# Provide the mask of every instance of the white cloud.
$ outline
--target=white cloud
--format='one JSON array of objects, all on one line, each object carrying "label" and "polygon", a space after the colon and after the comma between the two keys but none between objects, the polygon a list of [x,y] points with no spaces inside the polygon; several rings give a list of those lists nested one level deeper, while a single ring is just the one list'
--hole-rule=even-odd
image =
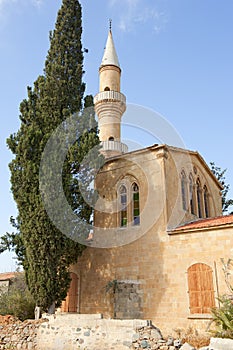
[{"label": "white cloud", "polygon": [[120,30],[126,32],[132,31],[138,23],[144,24],[148,23],[152,28],[157,35],[165,25],[167,21],[165,14],[161,12],[156,8],[156,4],[151,5],[151,2],[148,0],[109,0],[109,5],[116,15],[117,24]]},{"label": "white cloud", "polygon": [[137,5],[137,3],[141,0],[109,0],[109,4],[111,8],[112,7],[116,5],[120,5],[119,4],[121,5],[122,3],[128,5],[126,6],[133,7]]},{"label": "white cloud", "polygon": [[12,7],[16,6],[18,7],[19,5],[22,9],[22,6],[31,6],[40,7],[42,4],[44,0],[0,0],[0,16],[7,15]]},{"label": "white cloud", "polygon": [[43,1],[44,0],[31,0],[33,4],[37,7],[40,7],[42,5]]}]

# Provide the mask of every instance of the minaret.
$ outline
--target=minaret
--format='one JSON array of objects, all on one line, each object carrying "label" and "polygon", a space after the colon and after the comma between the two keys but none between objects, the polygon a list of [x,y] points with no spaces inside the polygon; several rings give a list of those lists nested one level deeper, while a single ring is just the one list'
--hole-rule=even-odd
[{"label": "minaret", "polygon": [[120,85],[121,71],[118,59],[113,40],[111,26],[111,21],[106,45],[103,57],[99,71],[99,93],[94,97],[95,110],[98,117],[99,131],[99,135],[102,146],[102,152],[106,158],[128,152],[127,146],[121,142],[121,118],[126,109],[126,98],[120,91]]}]

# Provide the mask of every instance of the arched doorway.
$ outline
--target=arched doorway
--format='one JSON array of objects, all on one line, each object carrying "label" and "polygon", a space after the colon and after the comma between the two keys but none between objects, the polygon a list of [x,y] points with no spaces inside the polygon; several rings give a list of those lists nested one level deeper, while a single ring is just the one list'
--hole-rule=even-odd
[{"label": "arched doorway", "polygon": [[61,311],[64,312],[78,312],[79,310],[78,299],[79,301],[79,280],[78,275],[72,272],[70,273],[71,281],[70,286],[65,300],[62,302]]}]

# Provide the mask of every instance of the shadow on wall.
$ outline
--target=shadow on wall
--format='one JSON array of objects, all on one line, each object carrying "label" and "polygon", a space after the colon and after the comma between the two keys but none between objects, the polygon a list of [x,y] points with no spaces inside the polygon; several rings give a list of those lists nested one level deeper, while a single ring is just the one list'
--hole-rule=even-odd
[{"label": "shadow on wall", "polygon": [[[72,269],[80,277],[79,304],[77,308],[80,313],[89,314],[101,313],[106,317],[128,319],[136,318],[149,319],[155,319],[158,307],[167,285],[166,278],[163,273],[163,243],[160,235],[166,233],[165,212],[165,203],[166,197],[162,192],[162,174],[161,157],[158,161],[153,151],[146,154],[137,154],[130,159],[116,158],[107,162],[97,176],[95,184],[100,196],[95,213],[95,227],[93,240],[88,242],[89,246],[84,251],[78,262]],[[126,190],[126,196],[122,196],[120,190],[122,183]],[[151,165],[146,167],[145,163]]]},{"label": "shadow on wall", "polygon": [[[104,317],[124,319],[155,319],[158,306],[167,287],[167,280],[165,275],[163,275],[163,248],[158,235],[153,228],[151,231],[139,239],[127,245],[120,247],[108,249],[104,248],[94,248],[88,247],[84,251],[77,264],[71,268],[80,276],[79,304],[77,309],[80,313],[91,314],[102,313]],[[126,231],[121,233],[126,234]]]}]

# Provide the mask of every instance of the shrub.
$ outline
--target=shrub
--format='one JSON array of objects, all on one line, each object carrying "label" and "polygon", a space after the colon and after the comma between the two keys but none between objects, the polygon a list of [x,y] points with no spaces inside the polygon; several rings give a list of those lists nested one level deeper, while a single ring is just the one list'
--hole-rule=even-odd
[{"label": "shrub", "polygon": [[214,336],[222,338],[229,338],[233,339],[233,303],[232,296],[226,296],[226,295],[220,298],[219,297],[220,304],[221,304],[219,308],[216,308],[212,309],[213,321],[214,321],[216,325],[216,329],[214,332],[213,330]]},{"label": "shrub", "polygon": [[26,285],[24,273],[18,273],[12,282],[10,286],[8,291],[0,294],[0,315],[12,315],[18,318],[22,321],[30,318],[34,318],[35,303]]},{"label": "shrub", "polygon": [[205,346],[209,345],[210,341],[210,336],[206,334],[202,333],[201,333],[197,330],[191,327],[190,327],[186,329],[176,329],[174,330],[177,334],[180,340],[181,338],[182,342],[182,343],[186,343],[186,342],[192,346],[198,349]]}]

